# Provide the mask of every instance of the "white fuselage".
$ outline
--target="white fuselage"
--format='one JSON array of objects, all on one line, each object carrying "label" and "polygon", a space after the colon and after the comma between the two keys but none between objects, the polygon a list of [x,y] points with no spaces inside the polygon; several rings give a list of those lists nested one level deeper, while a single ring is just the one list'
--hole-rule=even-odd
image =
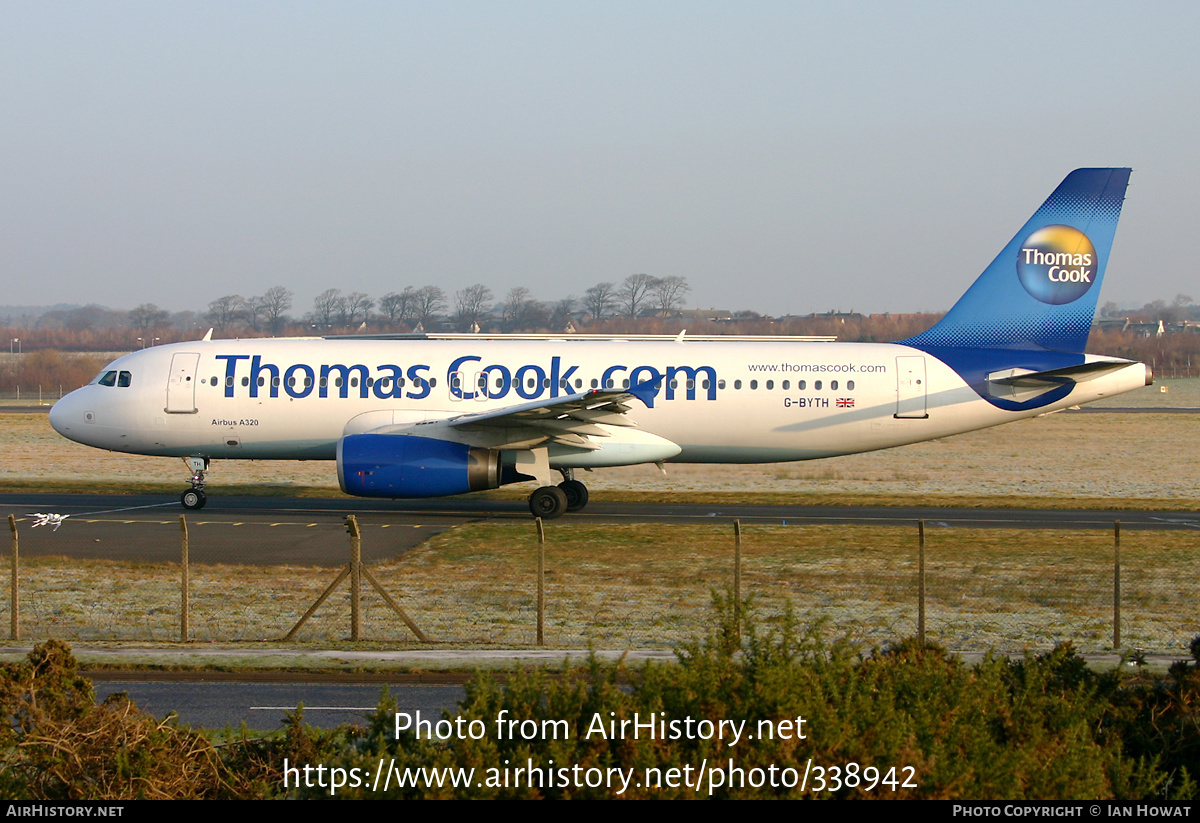
[{"label": "white fuselage", "polygon": [[[492,340],[483,338],[443,340],[286,339],[222,340],[175,344],[134,352],[113,362],[99,379],[59,400],[51,412],[51,422],[62,435],[95,447],[138,454],[236,459],[334,459],[342,436],[436,420],[600,388],[617,388],[662,379],[651,409],[634,402],[628,415],[638,429],[679,446],[674,462],[735,463],[796,461],[881,449],[987,427],[1108,397],[1146,384],[1148,372],[1142,364],[1113,361],[1118,367],[1074,384],[1069,393],[1047,405],[1007,411],[986,400],[950,367],[924,351],[897,344],[748,341]],[[624,457],[613,449],[605,460],[578,450],[550,447],[549,458],[555,468],[646,462],[635,448]]]}]

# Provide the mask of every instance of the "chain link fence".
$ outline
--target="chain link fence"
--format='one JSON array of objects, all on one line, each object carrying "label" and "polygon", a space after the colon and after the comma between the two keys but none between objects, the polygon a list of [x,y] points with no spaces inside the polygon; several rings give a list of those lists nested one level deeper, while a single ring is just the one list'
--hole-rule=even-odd
[{"label": "chain link fence", "polygon": [[[1084,651],[1113,650],[1185,656],[1200,627],[1189,590],[1200,569],[1200,536],[1194,531],[964,529],[927,524],[923,542],[918,526],[751,525],[737,532],[730,521],[694,526],[548,524],[542,542],[533,522],[461,524],[417,544],[395,524],[355,522],[365,557],[357,608],[352,592],[351,534],[337,524],[215,522],[169,515],[159,520],[67,520],[58,532],[38,528],[36,536],[64,553],[22,556],[19,543],[34,534],[29,520],[10,519],[13,547],[3,568],[9,581],[0,616],[24,642],[52,637],[73,641],[178,642],[278,642],[290,633],[295,642],[323,644],[362,640],[404,646],[422,642],[397,609],[431,642],[491,646],[671,648],[703,636],[713,624],[713,593],[740,592],[763,630],[777,624],[788,610],[803,623],[822,622],[828,635],[846,635],[873,646],[920,634],[955,651],[1046,649],[1068,640]],[[324,593],[324,599],[302,626],[297,624]]]}]

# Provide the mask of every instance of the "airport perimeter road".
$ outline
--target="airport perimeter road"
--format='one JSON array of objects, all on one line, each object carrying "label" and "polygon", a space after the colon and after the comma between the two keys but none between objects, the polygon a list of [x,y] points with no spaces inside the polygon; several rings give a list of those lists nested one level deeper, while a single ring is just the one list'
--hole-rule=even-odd
[{"label": "airport perimeter road", "polygon": [[[33,556],[52,554],[79,557],[175,561],[178,557],[178,539],[131,540],[130,526],[177,536],[180,514],[187,514],[194,562],[225,562],[235,555],[241,562],[337,565],[345,558],[329,556],[331,533],[342,534],[345,515],[355,514],[364,531],[364,560],[376,560],[398,556],[451,526],[479,520],[532,523],[525,502],[466,497],[420,501],[381,501],[354,499],[211,497],[205,510],[187,512],[172,498],[153,495],[66,495],[0,494],[0,517],[17,516],[22,553]],[[902,525],[925,519],[929,527],[1110,529],[1117,519],[1125,529],[1200,529],[1200,513],[1169,511],[1011,509],[725,504],[651,504],[598,501],[591,503],[586,510],[547,524],[608,523],[699,524],[738,519],[744,523],[793,525],[847,523]],[[69,515],[56,532],[49,526],[33,528],[32,512]]]},{"label": "airport perimeter road", "polygon": [[331,728],[342,723],[364,726],[366,716],[374,712],[385,686],[396,703],[397,710],[435,722],[440,718],[443,709],[454,710],[465,696],[465,689],[459,684],[420,684],[393,682],[383,679],[373,683],[321,682],[320,676],[302,675],[287,679],[275,676],[280,682],[250,681],[235,679],[204,679],[203,674],[187,673],[187,677],[169,681],[149,679],[106,680],[102,673],[93,680],[97,703],[115,692],[125,692],[141,708],[160,718],[175,713],[183,724],[216,729],[239,726],[244,722],[250,729],[267,731],[280,728],[286,715],[303,703],[305,723],[322,728]]}]

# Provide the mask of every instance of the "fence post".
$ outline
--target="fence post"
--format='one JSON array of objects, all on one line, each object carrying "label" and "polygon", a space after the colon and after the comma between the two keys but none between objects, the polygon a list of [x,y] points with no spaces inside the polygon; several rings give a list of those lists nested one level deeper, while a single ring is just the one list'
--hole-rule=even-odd
[{"label": "fence post", "polygon": [[10,639],[14,641],[19,640],[19,552],[18,534],[15,516],[11,513],[8,517],[12,538],[11,579]]},{"label": "fence post", "polygon": [[923,519],[918,521],[919,542],[918,573],[918,640],[923,646],[926,641],[926,616],[925,612],[926,602],[925,542],[925,524]]},{"label": "fence post", "polygon": [[285,643],[293,638],[318,609],[347,577],[351,577],[351,640],[359,640],[361,632],[361,582],[364,577],[375,589],[421,642],[432,642],[420,630],[394,599],[361,563],[361,535],[355,515],[348,515],[344,520],[347,531],[351,536],[351,562],[342,567],[337,577],[321,594],[284,638]]},{"label": "fence post", "polygon": [[351,580],[351,640],[356,641],[360,640],[361,620],[361,535],[355,515],[348,515],[345,520],[347,530],[351,537],[351,562],[350,566]]},{"label": "fence post", "polygon": [[733,598],[734,620],[737,635],[740,639],[741,619],[741,549],[742,545],[740,519],[735,519],[734,524],[735,547],[734,568]]},{"label": "fence post", "polygon": [[537,592],[536,641],[539,646],[545,646],[544,633],[544,612],[545,608],[544,591],[545,549],[545,537],[543,521],[541,517],[535,518],[538,540],[537,581]]},{"label": "fence post", "polygon": [[1114,559],[1113,582],[1113,647],[1118,650],[1121,646],[1120,630],[1120,522],[1118,519],[1114,524]]},{"label": "fence post", "polygon": [[189,618],[189,534],[185,516],[180,514],[181,538],[181,607],[180,630],[180,641],[184,643],[188,642],[190,633]]}]

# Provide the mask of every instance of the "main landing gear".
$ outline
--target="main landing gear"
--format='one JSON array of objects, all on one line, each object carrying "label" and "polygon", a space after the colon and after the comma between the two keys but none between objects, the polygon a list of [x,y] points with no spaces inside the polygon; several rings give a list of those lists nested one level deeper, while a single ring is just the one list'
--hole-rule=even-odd
[{"label": "main landing gear", "polygon": [[580,481],[574,479],[572,468],[559,469],[565,480],[556,486],[544,486],[535,490],[529,497],[529,507],[534,516],[546,520],[558,518],[564,513],[582,510],[587,504],[589,497],[586,485]]},{"label": "main landing gear", "polygon": [[185,509],[194,510],[202,509],[206,505],[205,482],[205,476],[209,466],[209,457],[187,457],[183,458],[191,473],[191,487],[183,492],[180,497],[181,503]]}]

